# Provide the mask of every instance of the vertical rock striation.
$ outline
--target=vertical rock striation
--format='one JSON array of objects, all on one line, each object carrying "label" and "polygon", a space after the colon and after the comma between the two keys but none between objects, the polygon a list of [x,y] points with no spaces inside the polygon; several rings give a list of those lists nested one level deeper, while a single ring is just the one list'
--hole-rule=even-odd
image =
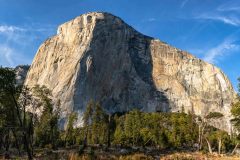
[{"label": "vertical rock striation", "polygon": [[134,108],[147,112],[179,112],[183,110],[186,112],[193,112],[198,115],[204,116],[210,112],[220,112],[224,114],[221,123],[215,122],[214,124],[219,128],[230,131],[230,107],[234,97],[235,93],[231,84],[227,77],[216,67],[199,59],[188,53],[180,50],[156,39],[141,34],[125,23],[119,18],[107,13],[94,12],[82,15],[70,21],[59,26],[57,34],[44,42],[40,47],[36,55],[26,78],[25,85],[32,87],[37,84],[46,86],[51,90],[56,103],[60,104],[61,110],[62,124],[64,124],[67,116],[73,111],[79,113],[79,125],[81,125],[81,118],[87,104],[91,99],[100,102],[106,111],[111,113],[128,111]]}]

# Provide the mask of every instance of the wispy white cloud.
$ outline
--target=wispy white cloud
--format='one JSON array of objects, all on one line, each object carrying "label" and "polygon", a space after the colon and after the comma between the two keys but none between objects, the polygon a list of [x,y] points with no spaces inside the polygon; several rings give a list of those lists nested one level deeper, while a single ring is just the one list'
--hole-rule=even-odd
[{"label": "wispy white cloud", "polygon": [[10,64],[12,66],[14,65],[13,58],[12,60],[13,50],[6,45],[0,45],[0,52],[1,60],[0,62],[3,64]]},{"label": "wispy white cloud", "polygon": [[0,65],[5,66],[15,67],[16,65],[25,64],[29,64],[31,61],[31,59],[23,54],[22,53],[21,51],[17,50],[13,47],[12,47],[8,44],[0,44]]},{"label": "wispy white cloud", "polygon": [[219,11],[233,11],[240,12],[240,6],[231,6],[227,7],[225,6],[221,6],[216,9]]},{"label": "wispy white cloud", "polygon": [[206,51],[205,55],[203,59],[208,62],[211,63],[217,63],[219,59],[221,59],[230,54],[231,53],[235,52],[240,50],[240,45],[235,43],[236,40],[234,38],[230,37],[229,37],[226,39],[220,44],[212,48],[207,51]]},{"label": "wispy white cloud", "polygon": [[27,31],[23,28],[17,27],[15,26],[13,26],[9,25],[11,26],[5,25],[0,25],[0,33],[7,33],[20,32]]},{"label": "wispy white cloud", "polygon": [[229,0],[227,1],[222,4],[221,4],[217,7],[217,11],[224,12],[240,12],[240,6],[239,2],[238,2],[234,0]]},{"label": "wispy white cloud", "polygon": [[145,23],[149,22],[153,22],[157,21],[157,19],[153,17],[149,17],[151,18],[142,19],[141,23],[142,22]]},{"label": "wispy white cloud", "polygon": [[215,8],[207,11],[205,11],[201,13],[197,12],[193,18],[199,20],[207,20],[223,22],[223,23],[234,26],[240,26],[240,19],[238,11],[239,13],[240,11],[240,5],[236,1],[232,1],[230,0],[221,4]]},{"label": "wispy white cloud", "polygon": [[180,6],[180,8],[184,8],[186,4],[187,4],[189,0],[186,0],[182,1],[182,2]]},{"label": "wispy white cloud", "polygon": [[148,21],[151,22],[156,21],[156,18],[149,18]]},{"label": "wispy white cloud", "polygon": [[21,51],[17,50],[13,47],[12,47],[8,44],[0,44],[0,65],[5,66],[15,67],[16,65],[25,64],[29,64],[31,61],[31,59],[25,55],[24,54],[23,55]]},{"label": "wispy white cloud", "polygon": [[37,42],[35,41],[40,39],[38,38],[46,37],[46,38],[54,33],[54,31],[55,27],[53,26],[46,25],[22,26],[4,25],[0,25],[0,65],[7,66],[15,66],[19,64],[27,64],[31,63],[31,58],[33,57],[34,53],[29,53],[29,49],[33,50],[32,46]]},{"label": "wispy white cloud", "polygon": [[209,15],[211,14],[207,15],[206,14],[204,15],[196,16],[195,19],[211,20],[223,22],[223,23],[235,26],[240,26],[240,19],[234,16],[230,16],[214,15]]}]

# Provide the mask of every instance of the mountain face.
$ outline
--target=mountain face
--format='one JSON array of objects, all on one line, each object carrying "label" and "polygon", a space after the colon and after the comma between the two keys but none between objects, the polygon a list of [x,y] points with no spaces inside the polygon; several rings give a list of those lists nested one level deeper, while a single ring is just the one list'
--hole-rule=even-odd
[{"label": "mountain face", "polygon": [[83,113],[87,104],[91,100],[98,101],[104,108],[109,113],[128,111],[134,108],[147,112],[193,112],[198,115],[204,116],[211,112],[221,112],[225,116],[219,121],[213,122],[216,127],[229,131],[231,127],[229,122],[230,118],[230,106],[233,101],[235,93],[230,82],[220,69],[195,57],[187,52],[178,49],[156,39],[141,34],[125,23],[119,18],[107,13],[94,12],[82,15],[70,21],[59,26],[57,34],[44,42],[39,48],[27,76],[25,83],[30,88],[37,84],[46,86],[51,90],[53,95],[55,104],[59,104],[61,109],[61,124],[64,125],[69,114],[74,111],[78,113],[78,125],[81,125]]}]

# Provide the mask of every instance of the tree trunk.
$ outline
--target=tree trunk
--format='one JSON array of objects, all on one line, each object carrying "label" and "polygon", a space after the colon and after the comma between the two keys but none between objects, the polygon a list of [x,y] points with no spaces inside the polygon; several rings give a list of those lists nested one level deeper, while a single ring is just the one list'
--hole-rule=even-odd
[{"label": "tree trunk", "polygon": [[211,154],[213,153],[212,150],[211,145],[207,138],[204,139],[206,140],[208,147],[210,155]]},{"label": "tree trunk", "polygon": [[199,133],[200,131],[199,135],[200,133],[199,138],[199,142],[200,140],[199,145],[199,150],[203,149],[202,148],[203,139],[205,127],[206,127],[206,123],[204,122],[200,125],[202,126],[201,130],[199,127]]},{"label": "tree trunk", "polygon": [[28,157],[29,160],[32,160],[33,159],[32,152],[30,148],[28,138],[26,134],[27,133],[23,133],[24,144],[25,146]]},{"label": "tree trunk", "polygon": [[29,145],[28,138],[26,133],[26,129],[24,124],[23,123],[22,119],[21,118],[20,108],[19,107],[16,99],[15,98],[13,93],[11,93],[11,96],[14,102],[17,113],[17,115],[19,122],[20,126],[23,130],[23,137],[24,145],[26,149],[26,151],[28,155],[28,159],[31,160],[33,159],[32,154],[32,152]]},{"label": "tree trunk", "polygon": [[221,154],[221,149],[222,141],[220,137],[218,140],[218,154]]},{"label": "tree trunk", "polygon": [[51,126],[51,141],[52,149],[55,149],[55,146],[53,133],[54,131],[53,130],[53,126]]},{"label": "tree trunk", "polygon": [[33,143],[34,139],[33,138],[34,133],[33,122],[33,114],[31,114],[31,117],[28,130],[29,139],[29,143],[32,154],[31,152],[32,156],[33,154],[34,149],[33,145],[34,141]]},{"label": "tree trunk", "polygon": [[237,143],[234,148],[231,154],[234,154],[239,144],[240,143]]},{"label": "tree trunk", "polygon": [[68,133],[68,129],[64,132],[66,132],[65,135],[64,142],[64,146],[67,147],[67,143]]},{"label": "tree trunk", "polygon": [[0,138],[0,150],[2,150],[3,144],[3,135],[1,133]]},{"label": "tree trunk", "polygon": [[4,144],[5,150],[5,158],[7,159],[11,158],[9,156],[9,144],[10,146],[9,141],[9,136],[10,138],[9,134],[9,130],[8,129],[7,134],[5,137],[5,144],[4,142],[5,146]]},{"label": "tree trunk", "polygon": [[83,146],[84,148],[87,147],[88,143],[87,141],[88,137],[88,125],[85,133],[85,137]]},{"label": "tree trunk", "polygon": [[110,140],[111,137],[110,136],[111,132],[110,134],[111,130],[110,132],[111,128],[110,129],[111,125],[111,116],[109,113],[108,122],[108,131],[107,142],[107,146],[110,147],[111,145],[111,138]]},{"label": "tree trunk", "polygon": [[152,135],[144,144],[143,146],[145,146],[153,137]]},{"label": "tree trunk", "polygon": [[201,147],[201,126],[199,124],[199,130],[198,130],[199,132],[198,135],[199,133],[198,138],[198,151],[200,151]]},{"label": "tree trunk", "polygon": [[20,149],[20,148],[17,136],[13,128],[12,131],[14,138],[16,142],[16,146],[18,151],[19,156],[21,154]]}]

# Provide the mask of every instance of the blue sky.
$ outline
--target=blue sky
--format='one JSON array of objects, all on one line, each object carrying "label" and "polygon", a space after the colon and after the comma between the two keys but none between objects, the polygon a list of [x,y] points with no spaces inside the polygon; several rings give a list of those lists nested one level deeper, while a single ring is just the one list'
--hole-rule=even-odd
[{"label": "blue sky", "polygon": [[180,49],[185,50],[202,59],[214,64],[222,69],[231,80],[236,90],[237,83],[237,79],[240,75],[240,0],[0,0],[0,65],[5,66],[15,66],[19,64],[30,64],[40,44],[50,36],[56,34],[57,26],[83,13],[95,11],[104,11],[109,12],[121,18],[126,22],[142,33],[159,39]]}]

